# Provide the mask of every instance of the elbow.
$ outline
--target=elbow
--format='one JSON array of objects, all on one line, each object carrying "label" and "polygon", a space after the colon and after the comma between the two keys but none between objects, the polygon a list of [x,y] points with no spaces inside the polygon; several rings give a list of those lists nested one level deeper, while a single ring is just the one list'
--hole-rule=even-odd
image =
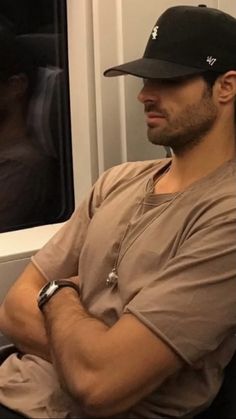
[{"label": "elbow", "polygon": [[6,314],[6,311],[4,306],[3,303],[2,303],[0,307],[0,332],[4,334],[7,334],[9,326],[8,323],[9,323],[8,318]]},{"label": "elbow", "polygon": [[12,330],[11,323],[9,320],[8,316],[7,316],[4,308],[3,305],[1,305],[0,310],[0,332],[2,336],[2,340],[1,344],[3,345],[13,343],[15,343],[12,334]]},{"label": "elbow", "polygon": [[118,412],[114,408],[111,395],[111,391],[108,391],[106,387],[106,382],[100,378],[99,379],[99,374],[94,373],[90,373],[86,376],[80,375],[77,379],[72,388],[68,389],[74,400],[78,402],[80,407],[82,410],[84,415],[95,418],[108,417]]}]

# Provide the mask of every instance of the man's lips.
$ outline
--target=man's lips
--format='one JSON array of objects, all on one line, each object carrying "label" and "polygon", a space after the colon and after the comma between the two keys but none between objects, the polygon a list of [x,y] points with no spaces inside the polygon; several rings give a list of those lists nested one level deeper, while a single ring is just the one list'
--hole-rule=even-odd
[{"label": "man's lips", "polygon": [[146,115],[146,119],[147,123],[150,122],[159,121],[157,120],[165,119],[165,116],[163,114],[154,112],[146,112],[145,115]]},{"label": "man's lips", "polygon": [[147,118],[165,118],[165,116],[163,114],[155,112],[147,112],[145,113]]}]

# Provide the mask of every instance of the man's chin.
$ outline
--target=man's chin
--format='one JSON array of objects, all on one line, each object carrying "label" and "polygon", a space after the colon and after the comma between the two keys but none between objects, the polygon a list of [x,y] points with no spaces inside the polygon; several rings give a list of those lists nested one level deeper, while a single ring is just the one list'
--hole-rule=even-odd
[{"label": "man's chin", "polygon": [[149,142],[155,145],[167,147],[170,147],[168,139],[160,136],[154,135],[153,136],[149,129],[148,132],[148,138]]}]

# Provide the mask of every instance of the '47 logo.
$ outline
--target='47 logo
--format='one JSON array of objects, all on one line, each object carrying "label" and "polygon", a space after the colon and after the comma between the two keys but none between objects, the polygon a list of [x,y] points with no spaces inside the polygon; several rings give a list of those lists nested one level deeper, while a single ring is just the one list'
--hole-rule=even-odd
[{"label": "'47 logo", "polygon": [[152,34],[152,39],[155,40],[156,40],[158,33],[158,31],[159,27],[157,26],[156,25],[153,29]]}]

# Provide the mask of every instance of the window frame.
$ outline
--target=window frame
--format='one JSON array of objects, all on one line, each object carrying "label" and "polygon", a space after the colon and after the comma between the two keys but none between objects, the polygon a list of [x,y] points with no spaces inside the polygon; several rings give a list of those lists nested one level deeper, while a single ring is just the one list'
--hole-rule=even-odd
[{"label": "window frame", "polygon": [[[92,0],[67,0],[68,53],[69,73],[69,82],[71,125],[72,151],[75,205],[75,209],[88,191],[98,175],[96,136],[96,119],[94,114],[95,104],[94,70],[93,61],[93,39],[90,35],[92,24]],[[2,233],[0,235],[0,263],[9,262],[9,270],[13,262],[23,258],[28,258],[38,250],[62,227],[65,222],[55,224],[51,224]],[[87,46],[86,50],[84,47],[85,43]],[[1,278],[1,268],[0,270],[0,280]],[[77,41],[81,38],[81,42]]]}]

